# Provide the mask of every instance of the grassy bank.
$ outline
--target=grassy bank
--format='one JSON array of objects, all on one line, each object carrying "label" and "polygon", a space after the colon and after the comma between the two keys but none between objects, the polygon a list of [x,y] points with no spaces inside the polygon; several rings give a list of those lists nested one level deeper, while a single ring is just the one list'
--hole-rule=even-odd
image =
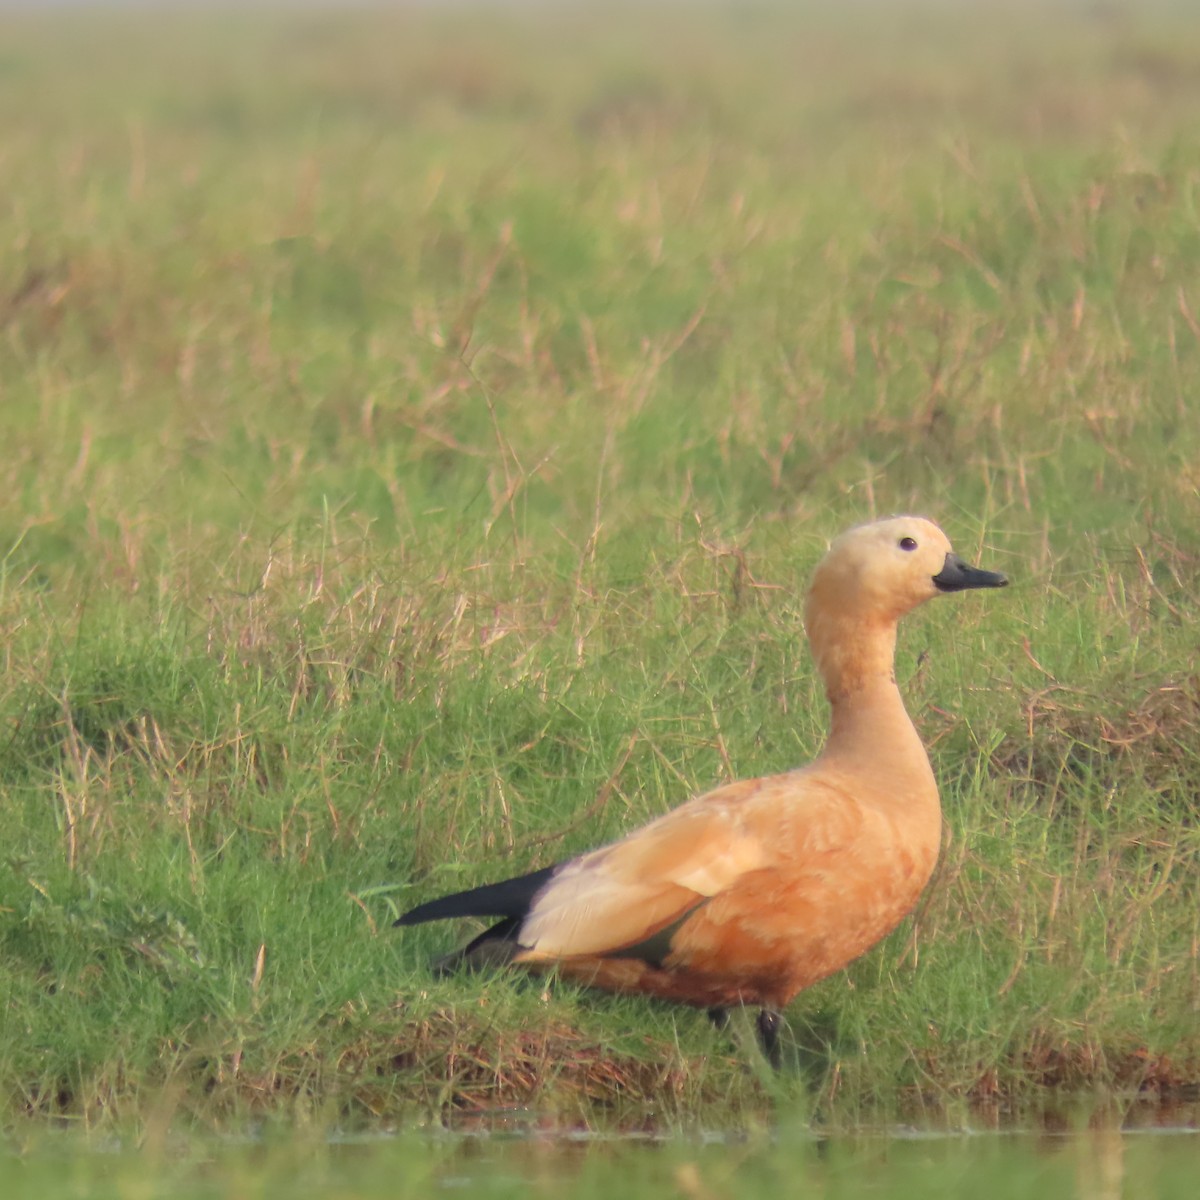
[{"label": "grassy bank", "polygon": [[337,1120],[523,1103],[570,1120],[749,1121],[769,1100],[732,1045],[691,1013],[500,977],[434,981],[426,965],[456,931],[389,929],[397,910],[443,890],[542,865],[612,837],[717,781],[798,765],[818,749],[825,719],[799,626],[803,588],[828,536],[870,515],[914,510],[940,519],[964,555],[1012,575],[1009,592],[930,605],[905,626],[898,673],[942,785],[948,827],[941,869],[915,917],[866,959],[802,997],[789,1015],[818,1108],[1033,1101],[1051,1086],[1174,1090],[1200,1084],[1195,595],[1200,566],[1200,285],[1200,69],[1196,24],[1166,5],[1051,14],[976,5],[834,15],[801,7],[590,12],[3,16],[0,238],[0,618],[1,622],[0,1072],[8,1111],[128,1119],[166,1110],[213,1122],[297,1105]]}]

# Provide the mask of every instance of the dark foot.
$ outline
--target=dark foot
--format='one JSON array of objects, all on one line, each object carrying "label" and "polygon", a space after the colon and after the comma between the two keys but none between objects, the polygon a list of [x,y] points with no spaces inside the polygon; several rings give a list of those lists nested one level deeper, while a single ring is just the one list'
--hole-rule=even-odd
[{"label": "dark foot", "polygon": [[728,1026],[730,1019],[730,1014],[728,1008],[718,1007],[707,1009],[707,1016],[717,1031],[724,1031]]},{"label": "dark foot", "polygon": [[783,1017],[778,1013],[764,1008],[760,1012],[756,1022],[759,1039],[764,1055],[772,1069],[779,1070],[781,1066],[781,1054],[779,1044],[779,1033],[783,1023]]}]

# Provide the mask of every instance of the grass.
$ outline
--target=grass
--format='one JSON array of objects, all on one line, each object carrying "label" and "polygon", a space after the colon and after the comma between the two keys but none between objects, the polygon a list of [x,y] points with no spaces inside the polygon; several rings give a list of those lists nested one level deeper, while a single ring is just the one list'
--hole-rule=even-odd
[{"label": "grass", "polygon": [[1200,432],[1190,407],[1200,376],[1196,32],[1181,7],[1099,10],[929,7],[836,15],[818,8],[664,7],[605,20],[586,10],[4,14],[0,128],[8,190],[0,204],[0,576],[3,856],[0,866],[0,1069],[7,1113],[135,1123],[162,1108],[216,1127],[260,1113],[306,1113],[343,1123],[525,1104],[564,1122],[754,1123],[773,1097],[736,1048],[691,1013],[503,976],[435,981],[427,963],[457,932],[389,929],[410,901],[553,861],[615,836],[716,782],[798,765],[818,750],[826,718],[800,635],[805,582],[829,535],[877,512],[920,511],[941,520],[965,556],[1011,573],[1009,593],[931,605],[906,624],[897,670],[941,783],[948,824],[941,869],[915,916],[881,947],[800,999],[788,1015],[810,1070],[783,1090],[823,1113],[1037,1103],[1047,1089],[1121,1088],[1176,1095],[1200,1084],[1195,600],[1200,563]]}]

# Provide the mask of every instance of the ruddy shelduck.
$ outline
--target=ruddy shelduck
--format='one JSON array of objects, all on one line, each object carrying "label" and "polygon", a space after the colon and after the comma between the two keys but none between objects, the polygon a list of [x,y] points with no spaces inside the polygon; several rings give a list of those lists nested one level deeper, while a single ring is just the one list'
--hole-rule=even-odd
[{"label": "ruddy shelduck", "polygon": [[501,918],[447,962],[511,962],[616,992],[641,994],[705,1008],[719,1024],[733,1006],[759,1006],[758,1033],[767,1057],[777,1064],[780,1012],[801,990],[847,965],[885,936],[912,909],[930,877],[939,853],[942,820],[938,791],[928,757],[904,706],[893,672],[897,624],[903,615],[940,593],[1006,586],[1005,576],[968,565],[954,553],[943,531],[926,519],[904,516],[857,526],[836,539],[814,573],[804,614],[807,636],[831,706],[831,731],[819,756],[804,769],[732,783],[697,797],[611,844],[530,874],[430,901],[400,917],[400,925],[464,916]]}]

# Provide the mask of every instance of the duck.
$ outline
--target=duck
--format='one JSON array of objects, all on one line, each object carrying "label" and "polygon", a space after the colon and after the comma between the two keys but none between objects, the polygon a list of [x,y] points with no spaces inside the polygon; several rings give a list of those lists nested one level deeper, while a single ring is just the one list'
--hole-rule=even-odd
[{"label": "duck", "polygon": [[898,622],[913,609],[946,593],[1006,587],[1006,575],[970,565],[955,553],[943,529],[925,517],[899,516],[855,526],[836,538],[814,570],[804,609],[804,630],[831,709],[827,738],[815,760],[794,770],[731,782],[694,797],[612,843],[523,875],[426,901],[398,918],[398,926],[462,917],[491,918],[496,922],[440,962],[440,970],[506,964],[557,975],[605,991],[644,996],[704,1009],[719,1027],[736,1008],[757,1008],[757,1039],[769,1063],[779,1066],[782,1013],[801,991],[847,966],[891,932],[914,907],[932,876],[940,851],[943,821],[938,788],[928,755],[906,708],[893,670]]}]

